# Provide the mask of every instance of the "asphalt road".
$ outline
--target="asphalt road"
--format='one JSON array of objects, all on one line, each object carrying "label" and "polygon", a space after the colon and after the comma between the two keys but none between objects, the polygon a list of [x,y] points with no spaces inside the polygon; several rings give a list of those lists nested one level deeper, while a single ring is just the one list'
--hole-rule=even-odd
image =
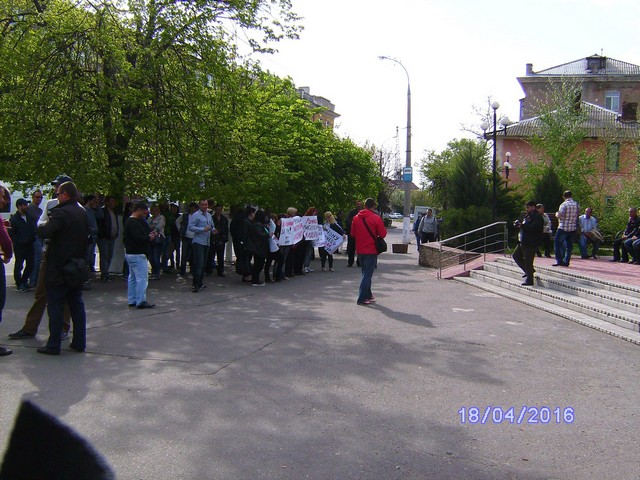
[{"label": "asphalt road", "polygon": [[[372,281],[377,303],[370,307],[356,305],[360,270],[346,267],[346,256],[337,254],[335,272],[320,272],[319,260],[313,261],[314,273],[262,288],[251,287],[229,270],[227,278],[209,277],[207,289],[196,294],[170,276],[151,283],[149,298],[159,307],[143,311],[127,308],[125,282],[99,283],[85,295],[88,317],[88,351],[84,355],[65,350],[60,357],[42,356],[34,350],[46,341],[47,328],[44,324],[36,340],[11,341],[5,336],[21,326],[32,296],[9,288],[0,341],[14,350],[14,355],[0,359],[0,453],[4,450],[21,399],[30,399],[77,430],[103,454],[121,479],[632,479],[640,479],[638,414],[640,349],[634,345],[537,310],[454,281],[437,281],[431,271],[418,266],[415,250],[406,255],[384,253]],[[393,229],[389,236],[398,242],[402,232]]]}]

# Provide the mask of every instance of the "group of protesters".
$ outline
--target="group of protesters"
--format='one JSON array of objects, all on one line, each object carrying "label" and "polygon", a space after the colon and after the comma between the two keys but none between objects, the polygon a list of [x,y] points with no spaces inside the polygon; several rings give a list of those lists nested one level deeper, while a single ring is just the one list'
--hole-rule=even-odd
[{"label": "group of protesters", "polygon": [[[183,212],[176,203],[154,203],[149,206],[145,200],[126,202],[121,215],[114,196],[78,195],[68,204],[81,204],[86,217],[87,239],[83,261],[88,273],[79,291],[91,289],[94,276],[106,283],[113,282],[114,273],[128,281],[128,306],[142,309],[156,307],[146,299],[148,281],[160,279],[162,275],[172,274],[180,282],[192,277],[191,289],[195,294],[205,288],[204,277],[215,273],[221,277],[225,276],[225,256],[232,245],[235,256],[235,271],[243,281],[259,287],[312,273],[311,261],[318,250],[322,272],[334,272],[334,255],[348,237],[348,266],[353,266],[356,249],[355,235],[349,236],[350,230],[358,224],[358,216],[374,212],[375,202],[363,209],[361,201],[347,216],[344,229],[341,211],[337,216],[330,211],[321,212],[315,207],[307,208],[301,216],[297,208],[291,207],[279,214],[249,206],[234,209],[229,220],[220,205],[207,198],[187,204]],[[43,238],[35,233],[57,202],[56,198],[58,186],[72,180],[68,177],[59,175],[52,183],[55,187],[54,199],[41,209],[43,195],[40,189],[33,193],[31,200],[19,199],[16,203],[16,212],[5,226],[12,237],[0,238],[5,264],[15,255],[14,279],[16,288],[23,293],[36,288],[38,308],[28,314],[24,327],[8,336],[13,339],[34,338],[46,306],[44,285],[38,294],[38,274],[42,275],[46,262],[42,261]],[[56,337],[41,353],[59,354],[59,342],[67,336],[70,326],[69,312],[65,310]],[[373,263],[368,260],[366,270],[369,283],[358,297],[358,304],[369,304],[374,300],[369,288]],[[370,218],[377,236],[384,236],[386,232],[380,220],[380,229],[374,218]],[[370,237],[367,232],[359,242],[369,248]],[[5,188],[4,203],[12,201],[9,193]],[[0,355],[9,355],[11,350],[0,348]],[[1,289],[0,314],[6,285]],[[96,270],[96,249],[100,258]],[[358,251],[358,267],[363,252]],[[78,349],[84,351],[84,340]]]}]

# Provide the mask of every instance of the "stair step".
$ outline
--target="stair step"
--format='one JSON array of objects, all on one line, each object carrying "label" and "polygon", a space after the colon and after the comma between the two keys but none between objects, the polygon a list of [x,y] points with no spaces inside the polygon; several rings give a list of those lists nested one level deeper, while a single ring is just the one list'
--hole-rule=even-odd
[{"label": "stair step", "polygon": [[[637,295],[633,290],[628,290],[624,293],[608,289],[603,289],[596,286],[573,282],[567,279],[565,275],[558,276],[545,270],[536,270],[536,278],[541,286],[572,294],[578,297],[597,302],[610,307],[617,308],[636,315],[640,315],[640,300]],[[520,279],[522,271],[514,263],[513,265],[500,262],[485,263],[484,271],[507,276],[511,278]]]},{"label": "stair step", "polygon": [[531,291],[542,290],[530,287],[519,287],[520,292],[492,284],[474,276],[468,277],[461,277],[456,280],[502,296],[559,316],[583,325],[622,339],[640,346],[640,333],[618,325],[591,316],[581,312],[578,312],[555,303],[550,303],[542,296],[538,298],[530,296]]},{"label": "stair step", "polygon": [[[550,275],[578,284],[587,285],[617,293],[640,296],[640,287],[636,285],[627,284],[604,278],[597,278],[575,270],[557,267],[540,266],[536,265],[536,269],[537,273],[545,272]],[[498,257],[494,263],[498,263],[502,264],[511,265],[519,269],[511,257]]]},{"label": "stair step", "polygon": [[521,286],[522,279],[516,279],[488,271],[472,271],[471,278],[483,280],[506,289],[510,290],[558,305],[570,310],[595,317],[599,320],[608,322],[637,332],[640,328],[640,317],[636,314],[611,306],[603,306],[602,302],[589,300],[570,293],[554,290],[544,278],[536,278],[536,287],[525,287]]}]

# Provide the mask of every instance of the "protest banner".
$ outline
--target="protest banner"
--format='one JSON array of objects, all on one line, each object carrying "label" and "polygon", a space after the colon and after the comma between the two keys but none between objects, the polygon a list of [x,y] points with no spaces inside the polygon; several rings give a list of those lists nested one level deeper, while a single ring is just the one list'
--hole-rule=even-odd
[{"label": "protest banner", "polygon": [[324,230],[325,243],[324,247],[328,254],[333,254],[340,246],[344,241],[344,237],[340,234],[329,228],[329,229]]},{"label": "protest banner", "polygon": [[305,216],[301,218],[304,231],[304,239],[312,241],[317,241],[320,237],[322,233],[322,226],[318,225],[318,221],[317,216]]},{"label": "protest banner", "polygon": [[282,246],[288,246],[293,245],[300,241],[303,237],[303,229],[301,217],[297,216],[290,218],[281,218],[281,231],[278,243]]}]

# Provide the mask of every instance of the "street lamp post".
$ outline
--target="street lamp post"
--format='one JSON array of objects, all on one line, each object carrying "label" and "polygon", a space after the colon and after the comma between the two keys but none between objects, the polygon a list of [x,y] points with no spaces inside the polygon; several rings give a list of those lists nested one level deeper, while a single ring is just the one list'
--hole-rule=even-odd
[{"label": "street lamp post", "polygon": [[[497,159],[497,116],[497,111],[500,105],[497,101],[491,104],[491,108],[493,111],[493,123],[492,140],[493,144],[492,155],[492,219],[494,223],[496,220],[497,198],[497,169],[496,165]],[[511,124],[510,120],[504,115],[500,120],[500,124],[506,132],[506,127]],[[488,122],[482,122],[481,127],[485,132],[485,139],[486,137],[486,131],[489,127]]]},{"label": "street lamp post", "polygon": [[[410,81],[408,71],[400,61],[394,58],[386,56],[379,56],[379,60],[389,60],[396,63],[402,67],[407,77],[407,128],[406,151],[406,161],[405,166],[410,169],[412,164],[411,161],[411,96]],[[410,244],[410,183],[412,182],[404,181],[403,230],[403,244]]]}]

